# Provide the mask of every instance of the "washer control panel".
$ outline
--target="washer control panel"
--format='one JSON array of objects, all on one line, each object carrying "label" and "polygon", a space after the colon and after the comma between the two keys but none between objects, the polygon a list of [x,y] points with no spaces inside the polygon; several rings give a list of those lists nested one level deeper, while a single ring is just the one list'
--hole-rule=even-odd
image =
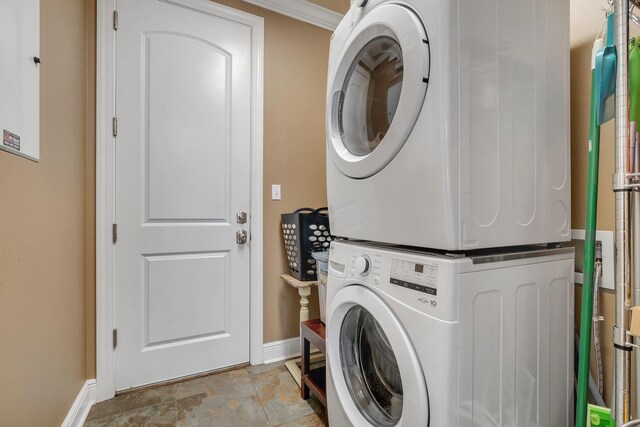
[{"label": "washer control panel", "polygon": [[390,283],[399,286],[432,295],[437,295],[438,268],[438,264],[422,264],[404,260],[396,259],[392,259],[391,264]]},{"label": "washer control panel", "polygon": [[442,255],[418,252],[391,247],[376,247],[367,243],[345,242],[331,242],[331,251],[329,271],[330,278],[327,290],[331,296],[332,283],[341,284],[365,284],[385,298],[389,297],[422,313],[447,321],[455,321],[457,317],[457,287],[460,261]]}]

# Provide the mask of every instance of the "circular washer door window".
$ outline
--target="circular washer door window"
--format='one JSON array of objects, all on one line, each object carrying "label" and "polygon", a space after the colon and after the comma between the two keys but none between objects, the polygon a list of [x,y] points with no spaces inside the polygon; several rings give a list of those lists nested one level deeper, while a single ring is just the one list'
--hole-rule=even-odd
[{"label": "circular washer door window", "polygon": [[430,59],[428,39],[421,22],[410,9],[397,5],[385,5],[373,9],[357,24],[348,40],[330,87],[328,124],[331,156],[334,163],[345,175],[355,178],[366,178],[380,171],[395,157],[412,130],[422,107],[428,86]]},{"label": "circular washer door window", "polygon": [[347,313],[343,321],[340,343],[341,365],[350,395],[360,412],[372,425],[381,426],[395,426],[401,418],[403,403],[403,388],[397,361],[387,337],[377,321],[367,310],[360,306],[353,306]]},{"label": "circular washer door window", "polygon": [[410,427],[429,424],[429,398],[422,368],[411,341],[402,325],[387,304],[378,296],[363,286],[346,286],[334,296],[330,304],[327,328],[327,356],[335,391],[346,416],[354,426],[369,425],[377,427]]}]

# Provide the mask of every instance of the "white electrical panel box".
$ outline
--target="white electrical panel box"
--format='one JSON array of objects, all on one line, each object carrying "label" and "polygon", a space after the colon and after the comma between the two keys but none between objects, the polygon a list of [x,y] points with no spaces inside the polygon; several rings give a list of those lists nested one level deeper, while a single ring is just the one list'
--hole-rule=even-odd
[{"label": "white electrical panel box", "polygon": [[40,0],[0,0],[0,16],[2,20],[0,29],[0,149],[35,161],[39,161],[39,78],[40,56],[39,50],[40,28]]}]

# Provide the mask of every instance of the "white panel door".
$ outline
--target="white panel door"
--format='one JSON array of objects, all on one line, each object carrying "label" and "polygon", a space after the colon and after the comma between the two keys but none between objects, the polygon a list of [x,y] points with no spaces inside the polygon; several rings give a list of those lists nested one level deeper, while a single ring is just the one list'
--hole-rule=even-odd
[{"label": "white panel door", "polygon": [[116,35],[116,110],[118,121],[116,144],[116,219],[118,230],[115,248],[115,321],[118,334],[116,353],[116,389],[120,390],[242,363],[249,362],[249,246],[236,243],[236,231],[248,229],[248,224],[238,224],[236,212],[250,212],[251,28],[243,24],[159,0],[118,0],[119,25]]}]

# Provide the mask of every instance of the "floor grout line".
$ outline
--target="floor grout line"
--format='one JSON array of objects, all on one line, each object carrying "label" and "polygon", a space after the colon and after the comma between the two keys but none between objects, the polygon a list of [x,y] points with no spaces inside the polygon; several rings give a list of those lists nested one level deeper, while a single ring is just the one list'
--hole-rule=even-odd
[{"label": "floor grout line", "polygon": [[275,425],[272,421],[264,406],[261,401],[257,387],[252,374],[247,370],[247,374],[249,375],[249,378],[255,393],[256,399],[262,410],[266,418],[269,422],[270,426],[274,426]]}]

